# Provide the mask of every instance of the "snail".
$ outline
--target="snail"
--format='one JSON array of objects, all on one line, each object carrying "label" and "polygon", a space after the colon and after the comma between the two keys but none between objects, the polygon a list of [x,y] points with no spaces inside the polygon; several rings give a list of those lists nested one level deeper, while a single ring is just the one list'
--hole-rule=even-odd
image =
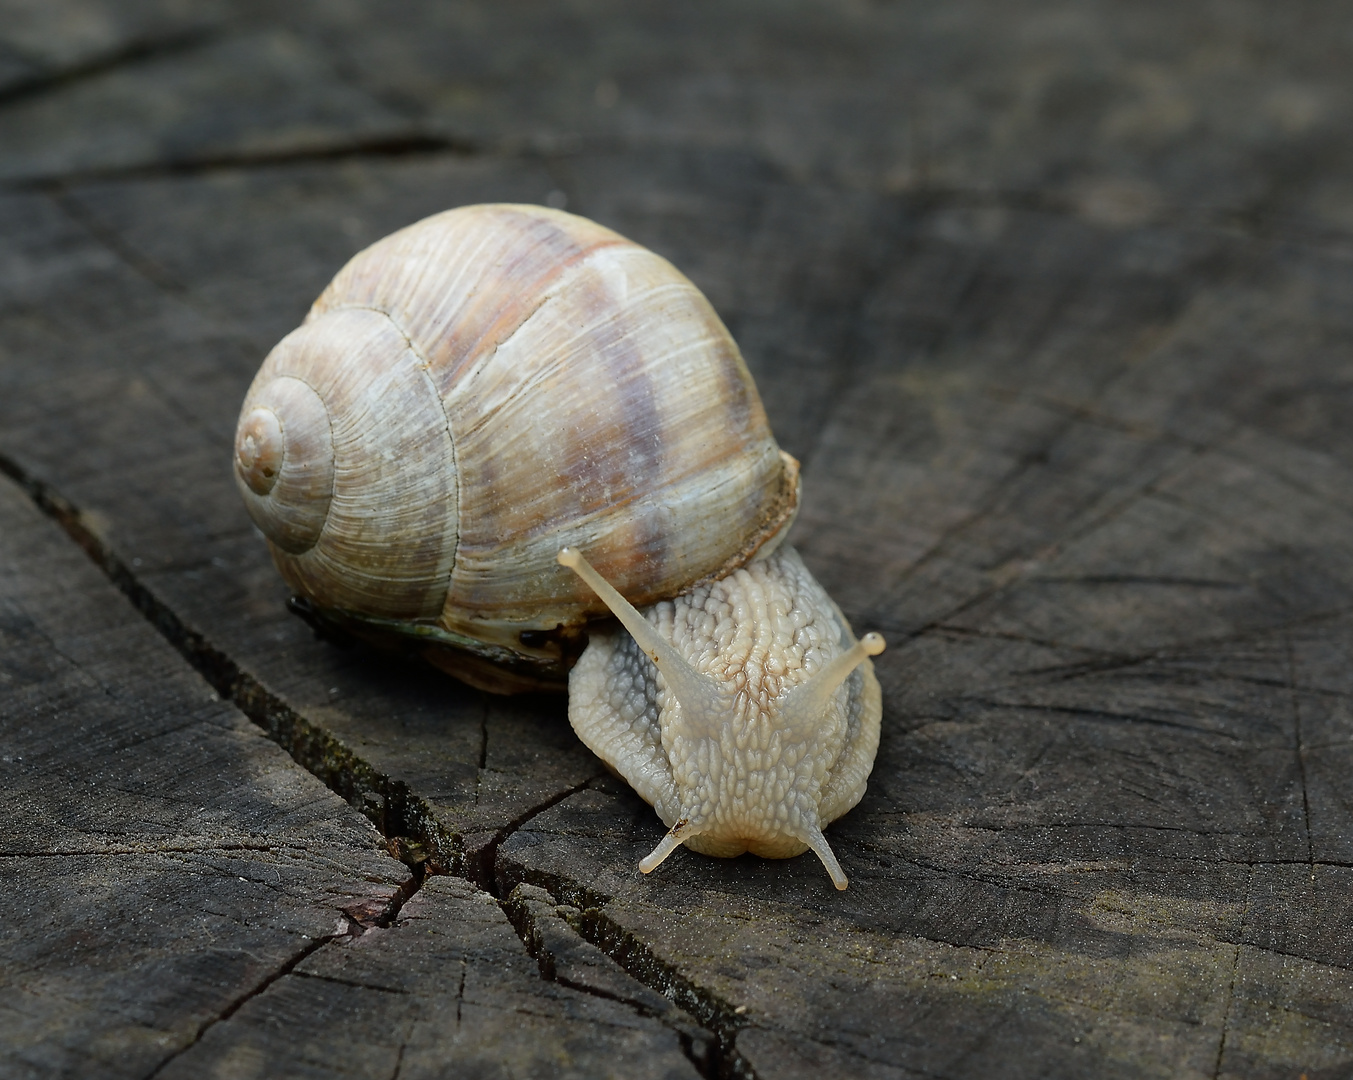
[{"label": "snail", "polygon": [[300,610],[319,625],[379,642],[401,641],[469,683],[498,693],[568,686],[570,722],[585,744],[656,809],[669,831],[639,868],[649,873],[681,844],[708,855],[787,857],[814,850],[840,889],[848,882],[821,830],[862,797],[880,737],[881,695],[869,658],[884,647],[877,633],[856,641],[844,616],[783,539],[799,505],[798,463],[778,448],[737,346],[704,296],[666,260],[588,219],[536,206],[493,204],[451,209],[396,232],[356,255],[320,295],[302,324],[270,352],[242,404],[233,467],[240,492]]}]

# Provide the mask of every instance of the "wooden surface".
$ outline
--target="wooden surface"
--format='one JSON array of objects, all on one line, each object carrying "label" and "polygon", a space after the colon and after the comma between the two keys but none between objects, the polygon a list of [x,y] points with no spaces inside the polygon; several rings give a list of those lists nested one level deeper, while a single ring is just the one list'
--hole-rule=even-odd
[{"label": "wooden surface", "polygon": [[[1353,23],[1337,0],[1094,3],[1015,0],[506,4],[5,0],[0,5],[0,868],[9,902],[0,929],[0,1077],[1285,1077],[1353,1076],[1353,52]],[[647,879],[635,867],[663,832],[657,817],[574,740],[559,699],[488,697],[415,665],[319,640],[297,619],[234,490],[227,463],[238,405],[259,362],[350,254],[395,228],[443,208],[483,200],[541,201],[591,216],[668,256],[706,291],[743,347],[782,445],[804,462],[805,499],[793,542],[857,628],[885,632],[883,741],[866,798],[828,834],[852,881],[837,895],[815,859],[714,861],[682,850]]]}]

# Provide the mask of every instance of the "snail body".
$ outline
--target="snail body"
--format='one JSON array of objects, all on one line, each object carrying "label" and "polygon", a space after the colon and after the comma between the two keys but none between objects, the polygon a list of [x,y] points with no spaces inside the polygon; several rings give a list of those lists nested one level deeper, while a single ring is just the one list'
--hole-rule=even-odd
[{"label": "snail body", "polygon": [[[820,828],[860,799],[877,744],[880,708],[877,681],[842,615],[782,540],[798,506],[798,464],[776,446],[750,375],[725,328],[701,293],[665,260],[588,220],[535,206],[485,205],[447,211],[393,234],[354,257],[317,300],[303,324],[272,350],[246,396],[236,437],[236,483],[284,578],[320,620],[368,638],[410,641],[429,659],[475,685],[502,692],[570,683],[570,720],[585,742],[659,811],[670,830],[648,870],[681,843],[717,856],[750,851],[780,858],[813,847],[845,887]],[[590,625],[610,611],[640,638],[596,628],[570,677]]]}]

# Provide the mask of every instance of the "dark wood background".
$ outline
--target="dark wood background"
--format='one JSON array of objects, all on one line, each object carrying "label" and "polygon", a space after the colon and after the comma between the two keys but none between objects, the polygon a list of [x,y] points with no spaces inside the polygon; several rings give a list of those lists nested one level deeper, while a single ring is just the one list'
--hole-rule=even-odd
[{"label": "dark wood background", "polygon": [[[0,4],[0,828],[0,1075],[7,1077],[1283,1077],[1353,1076],[1353,11],[1338,0],[723,0],[719,2],[3,0]],[[634,865],[663,832],[654,814],[574,740],[558,698],[490,698],[420,666],[317,640],[297,619],[231,484],[229,452],[239,401],[260,360],[349,256],[387,232],[440,209],[488,199],[545,202],[590,216],[667,255],[706,291],[743,347],[782,445],[804,462],[805,504],[793,541],[857,628],[885,632],[883,742],[865,801],[829,831],[852,885],[838,896],[815,859],[718,861],[681,851],[648,879]]]}]

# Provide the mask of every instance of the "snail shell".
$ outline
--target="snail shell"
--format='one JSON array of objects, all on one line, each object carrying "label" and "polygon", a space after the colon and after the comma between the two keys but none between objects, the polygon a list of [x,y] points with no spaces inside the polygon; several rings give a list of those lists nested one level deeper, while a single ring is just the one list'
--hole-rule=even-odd
[{"label": "snail shell", "polygon": [[245,399],[236,441],[235,471],[240,491],[285,580],[323,617],[362,634],[412,638],[437,662],[470,681],[494,690],[530,688],[563,680],[586,620],[606,613],[596,595],[555,560],[561,546],[577,545],[633,603],[650,604],[730,573],[779,540],[798,507],[798,463],[777,448],[749,373],[732,339],[703,295],[666,260],[584,218],[534,206],[480,205],[440,213],[393,234],[353,257],[316,301],[302,326],[282,340],[268,356]]}]

